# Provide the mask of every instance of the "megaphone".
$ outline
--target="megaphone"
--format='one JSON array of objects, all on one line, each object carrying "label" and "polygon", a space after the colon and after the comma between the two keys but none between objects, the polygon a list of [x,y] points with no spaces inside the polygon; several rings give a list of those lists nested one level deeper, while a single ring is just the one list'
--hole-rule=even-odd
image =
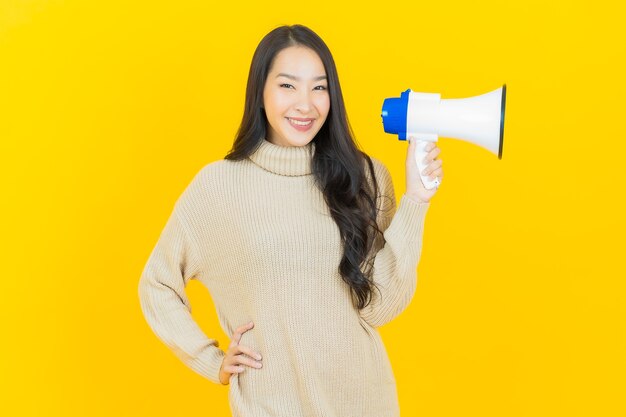
[{"label": "megaphone", "polygon": [[426,189],[439,187],[439,179],[432,180],[421,173],[427,166],[423,161],[427,153],[424,149],[428,142],[436,142],[439,136],[461,139],[478,145],[502,158],[506,88],[505,83],[501,88],[475,97],[456,99],[441,99],[438,93],[413,92],[409,89],[401,93],[400,98],[385,98],[381,115],[385,133],[397,134],[399,140],[418,140],[415,155],[421,178]]}]

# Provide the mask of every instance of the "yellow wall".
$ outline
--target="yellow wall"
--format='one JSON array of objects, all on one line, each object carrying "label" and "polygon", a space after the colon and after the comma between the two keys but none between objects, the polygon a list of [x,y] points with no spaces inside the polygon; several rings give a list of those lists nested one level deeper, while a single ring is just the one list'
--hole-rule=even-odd
[{"label": "yellow wall", "polygon": [[[215,6],[208,1],[0,1],[0,164],[2,187],[2,277],[0,371],[0,414],[23,416],[228,416],[227,388],[210,383],[183,365],[152,333],[140,313],[137,291],[138,277],[178,195],[202,166],[225,156],[242,116],[246,79],[252,54],[260,39],[276,25],[302,23],[314,29],[329,45],[337,64],[350,121],[362,149],[385,162],[393,175],[398,198],[404,190],[405,143],[383,131],[380,115],[382,101],[409,88],[453,98],[475,96],[508,84],[503,159],[465,142],[443,137],[438,141],[446,175],[427,216],[418,287],[413,303],[398,319],[381,329],[396,375],[403,416],[626,416],[626,320],[624,272],[624,104],[624,13],[606,1],[585,1],[401,1],[363,3],[258,1]],[[229,343],[217,320],[209,293],[196,281],[188,287],[196,319],[224,347]]]}]

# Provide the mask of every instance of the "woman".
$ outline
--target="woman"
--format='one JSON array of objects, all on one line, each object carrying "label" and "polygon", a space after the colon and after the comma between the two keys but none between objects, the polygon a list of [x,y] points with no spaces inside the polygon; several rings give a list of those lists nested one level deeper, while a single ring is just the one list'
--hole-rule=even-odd
[{"label": "woman", "polygon": [[[385,165],[357,149],[348,124],[335,64],[327,45],[307,27],[296,25],[279,27],[265,36],[256,49],[250,69],[243,120],[230,153],[222,160],[209,163],[199,171],[176,202],[171,215],[145,267],[139,285],[141,308],[154,333],[188,366],[214,383],[229,384],[229,402],[234,417],[399,416],[395,380],[386,351],[376,328],[392,320],[407,307],[415,291],[425,215],[435,191],[424,189],[414,160],[415,144],[409,143],[406,161],[406,190],[397,209],[392,179]],[[185,288],[190,279],[198,279],[208,288],[215,304],[221,326],[232,342],[224,352],[216,340],[206,336],[193,320]],[[443,178],[439,149],[432,142],[429,146],[427,175]]]}]

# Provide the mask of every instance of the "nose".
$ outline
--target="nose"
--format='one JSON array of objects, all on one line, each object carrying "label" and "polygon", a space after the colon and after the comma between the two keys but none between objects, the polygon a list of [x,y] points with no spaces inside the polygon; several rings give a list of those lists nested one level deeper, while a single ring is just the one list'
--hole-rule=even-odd
[{"label": "nose", "polygon": [[304,91],[298,95],[298,98],[295,106],[296,110],[304,114],[306,114],[310,112],[312,106],[311,101],[311,93],[307,91]]}]

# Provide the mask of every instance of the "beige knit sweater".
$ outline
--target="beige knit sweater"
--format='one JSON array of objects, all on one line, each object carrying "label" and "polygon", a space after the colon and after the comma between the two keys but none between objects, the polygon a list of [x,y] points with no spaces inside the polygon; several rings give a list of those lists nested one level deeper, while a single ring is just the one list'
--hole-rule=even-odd
[{"label": "beige knit sweater", "polygon": [[314,142],[302,147],[285,147],[263,140],[253,155],[244,161],[220,160],[204,165],[178,199],[142,273],[139,284],[140,305],[148,324],[155,333],[186,365],[212,382],[219,384],[219,370],[225,353],[214,338],[204,333],[193,319],[185,287],[189,280],[197,279],[207,287],[214,302],[221,327],[229,337],[238,326],[253,321],[256,325],[244,334],[239,342],[262,354],[263,368],[246,367],[242,374],[232,374],[228,387],[230,408],[234,417],[398,417],[399,411],[395,379],[386,350],[377,329],[400,314],[410,302],[416,289],[416,269],[420,257],[425,215],[430,203],[419,203],[403,194],[397,208],[391,175],[383,163],[374,158],[375,174],[386,198],[381,198],[379,224],[386,240],[378,239],[375,250],[374,279],[381,286],[382,298],[376,290],[370,305],[359,312],[352,304],[348,285],[341,278],[338,267],[342,254],[339,231],[311,174],[311,156],[315,149]]}]

